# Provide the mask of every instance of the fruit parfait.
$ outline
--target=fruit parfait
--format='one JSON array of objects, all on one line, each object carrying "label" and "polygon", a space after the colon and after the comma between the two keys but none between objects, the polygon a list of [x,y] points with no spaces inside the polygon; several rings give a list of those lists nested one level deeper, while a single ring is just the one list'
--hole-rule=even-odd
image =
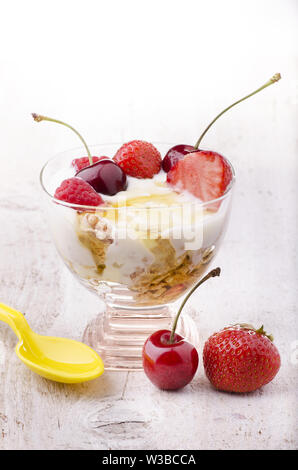
[{"label": "fruit parfait", "polygon": [[[123,145],[116,153],[114,159],[96,159],[92,165],[82,168],[82,161],[76,159],[67,169],[68,177],[47,189],[56,203],[52,208],[51,228],[60,254],[73,273],[90,288],[111,298],[114,304],[134,306],[156,306],[176,300],[201,276],[217,250],[225,228],[230,200],[229,190],[232,186],[233,172],[229,163],[220,155],[210,152],[196,152],[185,159],[186,167],[178,168],[165,173],[161,166],[161,153],[154,145],[141,141],[134,141]],[[201,174],[201,184],[197,184],[196,172]],[[66,159],[59,156],[54,163],[58,164]],[[145,156],[144,166],[140,157]],[[42,177],[48,176],[48,170]]]},{"label": "fruit parfait", "polygon": [[[119,145],[101,145],[89,148],[83,138],[74,128],[59,120],[33,114],[34,121],[53,121],[73,130],[81,140],[87,153],[83,157],[80,150],[73,150],[57,155],[46,163],[41,172],[41,184],[47,196],[48,207],[47,218],[58,251],[71,272],[87,287],[103,298],[107,305],[106,314],[99,316],[86,330],[84,339],[104,357],[106,368],[121,368],[132,369],[142,367],[141,351],[144,340],[158,326],[166,328],[171,321],[169,305],[181,297],[200,279],[218,250],[226,228],[230,210],[231,197],[235,179],[234,171],[230,162],[218,152],[200,149],[205,130],[195,146],[181,144],[171,147],[165,144],[153,144],[140,139]],[[193,338],[196,328],[185,314],[180,333]],[[254,93],[274,82],[278,78],[274,78]]]},{"label": "fruit parfait", "polygon": [[167,173],[163,170],[161,153],[169,149],[164,145],[157,146],[140,140],[136,140],[123,145],[115,151],[112,146],[99,147],[99,153],[112,153],[113,159],[105,156],[92,157],[92,165],[86,157],[73,159],[71,155],[60,155],[47,164],[42,174],[42,181],[53,202],[49,219],[55,242],[60,254],[69,268],[86,286],[100,294],[115,305],[135,307],[164,305],[177,299],[194,284],[206,269],[217,250],[225,229],[229,211],[230,196],[234,178],[232,167],[225,158],[214,152],[195,151]]}]

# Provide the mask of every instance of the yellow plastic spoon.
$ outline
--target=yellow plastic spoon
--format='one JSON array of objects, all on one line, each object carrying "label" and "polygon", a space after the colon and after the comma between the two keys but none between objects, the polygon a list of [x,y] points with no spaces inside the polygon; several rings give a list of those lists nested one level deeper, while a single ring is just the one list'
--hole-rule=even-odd
[{"label": "yellow plastic spoon", "polygon": [[99,376],[104,372],[104,366],[102,360],[95,351],[83,343],[74,340],[63,338],[39,335],[32,331],[26,320],[22,314],[0,302],[0,320],[8,324],[13,330],[19,339],[15,349],[17,356],[34,372],[50,380],[66,383],[78,383],[94,379]]}]

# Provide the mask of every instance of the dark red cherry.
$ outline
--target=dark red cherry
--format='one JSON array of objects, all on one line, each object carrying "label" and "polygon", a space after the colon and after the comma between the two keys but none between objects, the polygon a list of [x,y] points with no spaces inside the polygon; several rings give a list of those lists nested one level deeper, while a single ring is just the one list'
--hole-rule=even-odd
[{"label": "dark red cherry", "polygon": [[143,365],[145,373],[154,385],[163,390],[175,390],[183,387],[189,383],[195,375],[198,365],[199,360],[196,348],[182,337],[175,333],[174,337],[174,341],[170,344],[171,331],[167,330],[159,330],[152,334],[146,341],[143,348]]},{"label": "dark red cherry", "polygon": [[169,172],[174,165],[186,155],[186,154],[198,150],[193,146],[189,145],[179,144],[169,149],[162,162],[162,167],[165,172]]},{"label": "dark red cherry", "polygon": [[120,167],[116,163],[111,160],[107,159],[108,160],[102,160],[77,172],[76,176],[81,178],[87,182],[99,193],[112,196],[119,192],[127,189],[127,179],[126,175]]}]

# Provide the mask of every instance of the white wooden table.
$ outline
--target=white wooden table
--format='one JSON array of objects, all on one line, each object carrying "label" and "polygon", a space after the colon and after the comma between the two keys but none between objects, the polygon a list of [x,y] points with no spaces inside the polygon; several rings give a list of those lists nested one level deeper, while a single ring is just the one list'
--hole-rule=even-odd
[{"label": "white wooden table", "polygon": [[[81,385],[64,385],[51,382],[35,375],[20,362],[14,353],[16,338],[11,330],[4,324],[0,324],[0,449],[253,449],[291,449],[297,446],[297,340],[297,224],[297,185],[290,159],[282,169],[275,165],[264,168],[260,165],[247,164],[239,169],[232,218],[224,244],[214,264],[222,266],[222,277],[206,284],[193,298],[188,308],[199,324],[201,345],[213,331],[237,321],[253,322],[257,327],[264,323],[266,329],[274,334],[282,357],[282,368],[273,382],[257,392],[247,395],[232,395],[213,391],[204,374],[201,360],[196,377],[190,385],[177,393],[161,392],[150,383],[143,373],[107,372],[97,380]],[[100,301],[76,282],[58,257],[48,234],[42,212],[37,176],[37,162],[31,166],[32,171],[16,177],[13,188],[9,177],[3,182],[0,207],[0,237],[1,263],[0,278],[1,300],[26,313],[26,318],[37,332],[80,339],[85,325],[102,307]]]}]

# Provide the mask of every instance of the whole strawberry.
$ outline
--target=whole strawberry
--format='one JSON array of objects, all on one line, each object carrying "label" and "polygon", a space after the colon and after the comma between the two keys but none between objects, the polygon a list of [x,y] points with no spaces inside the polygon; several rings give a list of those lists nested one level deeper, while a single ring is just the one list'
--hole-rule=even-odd
[{"label": "whole strawberry", "polygon": [[205,343],[203,353],[203,360],[205,372],[212,385],[216,388],[223,391],[242,393],[251,392],[256,390],[271,381],[275,376],[279,370],[281,361],[279,353],[276,347],[273,343],[273,337],[266,334],[262,326],[259,330],[255,330],[251,325],[234,325],[213,334]]},{"label": "whole strawberry", "polygon": [[127,175],[138,178],[151,178],[160,171],[162,159],[160,153],[152,143],[139,140],[134,140],[122,145],[116,153],[113,159],[122,169]]}]

